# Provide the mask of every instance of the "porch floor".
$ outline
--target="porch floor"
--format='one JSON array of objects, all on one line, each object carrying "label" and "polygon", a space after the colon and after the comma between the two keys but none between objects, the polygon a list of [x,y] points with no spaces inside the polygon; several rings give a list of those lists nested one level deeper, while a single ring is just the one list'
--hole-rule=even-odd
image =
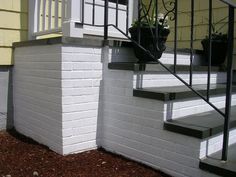
[{"label": "porch floor", "polygon": [[200,163],[200,168],[216,174],[221,175],[225,177],[231,177],[236,176],[236,144],[234,144],[229,147],[228,156],[228,160],[227,162],[223,162],[219,159],[221,159],[221,151],[211,155],[205,159],[203,159]]}]

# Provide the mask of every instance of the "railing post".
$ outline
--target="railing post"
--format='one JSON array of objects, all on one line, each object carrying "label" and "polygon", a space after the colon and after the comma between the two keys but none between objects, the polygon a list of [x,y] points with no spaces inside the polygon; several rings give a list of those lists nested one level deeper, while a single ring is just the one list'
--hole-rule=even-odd
[{"label": "railing post", "polygon": [[29,15],[28,20],[29,18],[28,29],[28,39],[31,40],[36,39],[36,35],[35,37],[34,33],[37,32],[39,23],[38,20],[38,10],[37,6],[38,4],[38,0],[29,0],[28,11],[29,9]]},{"label": "railing post", "polygon": [[67,0],[65,5],[66,9],[64,10],[65,14],[64,16],[65,18],[63,23],[62,24],[62,30],[63,36],[70,37],[77,37],[82,38],[83,36],[83,27],[84,5],[84,0]]},{"label": "railing post", "polygon": [[175,16],[174,31],[174,73],[176,73],[177,57],[177,39],[178,35],[177,37],[178,33],[177,35],[178,31],[178,0],[175,0],[175,10],[174,14],[175,12]]},{"label": "railing post", "polygon": [[104,9],[104,39],[105,41],[108,40],[108,10],[109,6],[108,8],[109,3],[108,5],[108,0],[105,0]]},{"label": "railing post", "polygon": [[208,43],[208,49],[209,47],[208,56],[208,67],[207,82],[207,101],[211,100],[210,99],[210,94],[211,78],[211,69],[212,53],[212,0],[209,0],[209,21],[208,36],[209,36]]},{"label": "railing post", "polygon": [[231,6],[229,6],[229,15],[228,24],[229,22],[228,31],[228,49],[227,72],[227,80],[226,95],[225,114],[224,127],[223,142],[222,157],[222,161],[227,161],[228,151],[229,135],[230,125],[231,107],[232,88],[232,84],[233,68],[233,58],[234,40],[234,8]]}]

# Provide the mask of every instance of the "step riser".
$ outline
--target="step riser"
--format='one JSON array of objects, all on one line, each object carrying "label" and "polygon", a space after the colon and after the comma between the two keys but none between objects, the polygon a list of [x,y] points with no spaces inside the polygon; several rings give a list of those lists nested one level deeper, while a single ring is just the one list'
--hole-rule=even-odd
[{"label": "step riser", "polygon": [[[199,158],[201,159],[211,155],[212,154],[217,152],[221,150],[223,145],[223,133],[219,134],[210,138],[206,139],[205,140],[201,142],[200,149],[200,154]],[[233,129],[232,128],[229,134],[229,145],[235,144],[236,142],[236,128]]]},{"label": "step riser", "polygon": [[[162,74],[152,73],[145,73],[139,72],[141,73],[135,73],[133,82],[134,88],[156,87],[176,86],[178,86],[185,85],[182,82],[177,79],[172,75],[167,73]],[[224,73],[215,73],[211,75],[211,84],[221,83],[225,83],[226,81],[226,74]],[[194,85],[201,84],[207,84],[207,74],[199,73],[201,74],[194,74],[192,78],[194,79],[192,81]],[[178,74],[185,82],[189,83],[189,79],[190,77],[188,73],[184,73],[182,74]]]},{"label": "step riser", "polygon": [[[134,54],[133,49],[134,48],[125,48],[117,47],[113,47],[109,49],[109,61],[112,62],[133,62],[137,61],[137,59]],[[180,65],[189,65],[190,63],[190,56],[189,52],[183,52],[177,54],[177,64]],[[164,51],[164,52],[162,55],[161,59],[158,60],[164,64],[174,64],[174,55],[173,51],[171,52]],[[206,64],[205,60],[204,62],[203,60],[203,56],[198,54],[194,54],[193,61],[193,65],[199,65]]]},{"label": "step riser", "polygon": [[[164,109],[164,115],[165,121],[168,120],[173,120],[184,117],[185,116],[189,116],[195,114],[202,113],[215,110],[213,108],[203,100],[199,98],[195,97],[190,99],[171,101],[165,102]],[[221,109],[225,107],[225,96],[215,96],[210,99],[211,103],[213,103],[217,108]],[[232,106],[236,105],[236,94],[235,94],[233,95],[232,96],[232,103],[231,101]]]}]

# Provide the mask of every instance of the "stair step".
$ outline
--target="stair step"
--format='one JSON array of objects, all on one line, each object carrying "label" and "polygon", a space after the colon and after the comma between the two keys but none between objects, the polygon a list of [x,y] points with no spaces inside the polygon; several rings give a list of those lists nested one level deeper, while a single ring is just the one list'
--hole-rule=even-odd
[{"label": "stair step", "polygon": [[219,159],[221,159],[221,151],[217,152],[202,160],[201,160],[199,165],[200,169],[208,171],[221,176],[227,177],[231,177],[236,176],[236,144],[232,144],[234,145],[229,146],[228,153],[228,158],[227,162],[223,162]]},{"label": "stair step", "polygon": [[[167,101],[179,99],[191,98],[198,97],[198,96],[187,87],[185,86],[176,86],[172,87],[156,87],[146,88],[134,89],[133,92],[133,96],[137,97],[153,99],[164,101]],[[224,84],[211,84],[210,90],[210,94],[211,96],[221,94],[225,94],[226,85]],[[207,91],[207,85],[196,85],[192,87],[202,95],[206,95]],[[234,91],[232,92],[236,92],[236,86],[234,86],[232,90]]]},{"label": "stair step", "polygon": [[[113,62],[108,64],[108,68],[110,69],[117,70],[121,70],[140,71],[148,71],[152,72],[157,71],[155,72],[162,71],[166,71],[166,69],[156,62],[144,63],[145,64],[130,62]],[[176,69],[178,73],[178,71],[184,72],[182,71],[190,71],[190,69],[189,65],[176,65]],[[208,69],[208,67],[207,66],[193,65],[193,71],[207,71]],[[213,66],[211,67],[211,71],[216,72],[224,71],[221,67]],[[168,69],[173,70],[174,66],[174,65],[169,64],[165,64],[165,65]]]},{"label": "stair step", "polygon": [[[188,116],[174,120],[169,120],[164,122],[164,127],[166,130],[194,137],[201,139],[207,138],[209,137],[217,134],[223,132],[224,118],[220,114],[215,111],[210,111],[208,112],[202,113]],[[230,128],[232,128],[236,127],[236,106],[232,106]]]}]

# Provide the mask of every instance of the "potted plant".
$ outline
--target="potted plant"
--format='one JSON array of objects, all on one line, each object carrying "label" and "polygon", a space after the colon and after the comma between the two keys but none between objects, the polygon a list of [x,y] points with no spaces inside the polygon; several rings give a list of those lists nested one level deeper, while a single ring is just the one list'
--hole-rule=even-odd
[{"label": "potted plant", "polygon": [[[211,46],[212,44],[211,53],[211,65],[214,66],[218,66],[224,63],[226,57],[227,51],[227,40],[228,42],[227,34],[222,34],[224,33],[219,32],[225,25],[227,23],[222,23],[227,17],[223,18],[221,20],[214,24],[210,24],[212,25],[212,29]],[[207,63],[209,60],[209,36],[205,36],[207,37],[201,41],[204,53],[206,57]],[[218,24],[220,24],[221,22],[221,26],[217,29],[216,28]]]},{"label": "potted plant", "polygon": [[[129,31],[131,35],[131,39],[136,42],[138,42],[139,31],[140,33],[140,45],[145,49],[149,52],[148,53],[140,48],[138,45],[134,45],[134,52],[140,63],[144,63],[153,61],[157,61],[161,57],[163,52],[166,48],[165,44],[168,36],[170,32],[168,24],[168,17],[163,14],[159,13],[157,19],[155,14],[156,10],[156,4],[155,6],[156,0],[152,6],[152,1],[150,1],[150,2],[148,10],[141,0],[141,9],[142,15],[139,20],[135,20],[130,29],[129,27]],[[156,29],[157,26],[157,30]]]}]

